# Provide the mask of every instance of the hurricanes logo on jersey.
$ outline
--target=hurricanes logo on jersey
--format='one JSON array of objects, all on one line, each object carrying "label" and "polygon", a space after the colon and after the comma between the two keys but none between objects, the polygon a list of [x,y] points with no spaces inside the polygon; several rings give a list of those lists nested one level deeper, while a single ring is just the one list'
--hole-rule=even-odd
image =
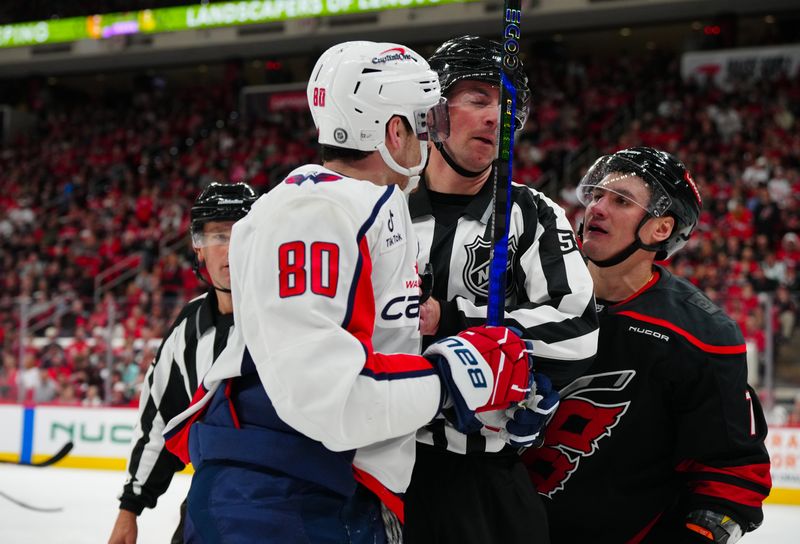
[{"label": "hurricanes logo on jersey", "polygon": [[622,391],[631,381],[635,375],[634,369],[586,376],[577,379],[561,391],[562,400],[556,413],[547,428],[545,442],[542,448],[528,450],[523,457],[531,478],[540,494],[550,497],[564,488],[566,483],[579,467],[581,460],[594,454],[599,448],[599,444],[603,438],[611,435],[613,429],[619,422],[630,406],[631,401],[615,404],[603,404],[590,399],[585,394],[594,391]]},{"label": "hurricanes logo on jersey", "polygon": [[[464,245],[467,255],[466,263],[463,271],[463,280],[466,287],[473,295],[487,297],[488,293],[491,241],[479,236],[471,244]],[[513,292],[512,265],[517,248],[516,236],[509,236],[508,248],[506,294],[508,298]]]}]

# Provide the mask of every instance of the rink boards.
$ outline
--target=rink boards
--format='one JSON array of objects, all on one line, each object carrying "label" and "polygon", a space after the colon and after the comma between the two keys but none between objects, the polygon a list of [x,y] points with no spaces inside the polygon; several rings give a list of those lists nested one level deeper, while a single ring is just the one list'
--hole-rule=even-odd
[{"label": "rink boards", "polygon": [[[0,459],[28,462],[42,461],[60,450],[64,444],[71,441],[75,445],[70,454],[57,465],[61,467],[124,470],[133,437],[137,411],[132,408],[105,408],[50,406],[45,405],[30,407],[13,404],[0,404],[0,428],[4,429],[0,436]],[[771,427],[767,441],[772,465],[773,490],[767,502],[800,505],[800,427]]]}]

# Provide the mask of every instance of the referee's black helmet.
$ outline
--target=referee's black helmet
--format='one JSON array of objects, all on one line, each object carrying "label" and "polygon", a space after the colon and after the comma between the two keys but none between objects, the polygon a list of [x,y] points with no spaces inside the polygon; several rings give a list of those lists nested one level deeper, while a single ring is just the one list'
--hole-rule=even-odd
[{"label": "referee's black helmet", "polygon": [[[462,80],[476,80],[499,85],[502,66],[503,47],[499,42],[476,36],[466,35],[444,42],[428,59],[431,68],[438,74],[443,95],[447,95],[453,85]],[[523,127],[530,110],[531,93],[528,83],[528,77],[524,71],[523,63],[519,62],[511,77],[517,93],[516,124],[517,131]]]},{"label": "referee's black helmet", "polygon": [[225,184],[214,182],[207,186],[198,197],[191,209],[190,216],[191,222],[190,229],[192,233],[202,232],[204,224],[209,222],[236,221],[247,215],[253,203],[257,200],[258,196],[252,187],[246,183]]}]

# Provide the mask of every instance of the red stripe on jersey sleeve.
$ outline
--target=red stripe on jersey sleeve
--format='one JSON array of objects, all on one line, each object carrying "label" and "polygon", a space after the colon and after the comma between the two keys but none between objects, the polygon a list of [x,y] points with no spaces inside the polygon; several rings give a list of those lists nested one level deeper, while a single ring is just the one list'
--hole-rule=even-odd
[{"label": "red stripe on jersey sleeve", "polygon": [[378,497],[381,502],[390,510],[395,514],[400,522],[404,524],[404,501],[402,495],[398,495],[387,488],[374,477],[368,473],[353,466],[354,478]]},{"label": "red stripe on jersey sleeve", "polygon": [[[165,445],[168,450],[179,458],[183,463],[187,464],[190,462],[190,458],[188,445],[189,441],[189,432],[192,425],[195,422],[201,417],[208,405],[207,403],[206,406],[196,412],[189,418],[183,421],[166,436]],[[193,406],[205,397],[207,392],[202,385],[195,391],[189,407]]]},{"label": "red stripe on jersey sleeve", "polygon": [[356,287],[351,318],[346,329],[362,343],[366,352],[366,359],[362,374],[379,379],[385,379],[409,377],[415,377],[434,373],[431,363],[423,357],[418,355],[397,354],[387,355],[374,352],[372,341],[375,319],[375,300],[371,281],[372,271],[372,264],[366,237],[362,237],[359,246],[361,262],[361,268]]},{"label": "red stripe on jersey sleeve", "polygon": [[703,464],[694,460],[685,460],[676,467],[676,471],[686,473],[707,473],[720,474],[750,482],[763,487],[766,489],[771,489],[772,483],[769,463],[764,463],[727,467],[714,467]]},{"label": "red stripe on jersey sleeve", "polygon": [[691,482],[689,485],[694,493],[713,497],[736,503],[754,508],[761,508],[763,502],[767,495],[759,492],[744,488],[731,484],[714,481],[700,481],[696,482]]},{"label": "red stripe on jersey sleeve", "polygon": [[379,379],[396,379],[406,377],[417,377],[427,375],[431,375],[435,373],[432,364],[422,356],[401,354],[386,355],[378,353],[373,353],[368,356],[361,374],[366,375]]},{"label": "red stripe on jersey sleeve", "polygon": [[695,346],[708,353],[729,355],[746,353],[746,346],[743,344],[728,346],[721,346],[708,344],[703,342],[687,331],[668,321],[631,311],[621,311],[616,315],[623,315],[641,321],[667,328],[682,336]]}]

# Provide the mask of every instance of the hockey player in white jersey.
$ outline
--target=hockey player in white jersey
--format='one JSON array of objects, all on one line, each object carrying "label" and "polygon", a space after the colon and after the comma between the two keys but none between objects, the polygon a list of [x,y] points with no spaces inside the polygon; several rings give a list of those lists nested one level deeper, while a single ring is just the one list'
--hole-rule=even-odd
[{"label": "hockey player in white jersey", "polygon": [[417,246],[403,190],[426,163],[427,140],[447,137],[448,122],[437,76],[419,54],[404,46],[390,43],[348,42],[329,49],[319,59],[308,82],[308,99],[319,135],[324,165],[302,165],[254,205],[250,214],[233,228],[230,257],[236,335],[204,380],[191,408],[167,427],[168,445],[184,460],[191,459],[196,471],[188,497],[186,542],[374,543],[396,540],[403,517],[403,494],[409,482],[415,454],[415,431],[444,410],[459,429],[481,429],[484,411],[501,412],[525,398],[530,386],[529,357],[525,343],[505,327],[476,327],[442,340],[419,356],[419,278],[416,266]]}]

